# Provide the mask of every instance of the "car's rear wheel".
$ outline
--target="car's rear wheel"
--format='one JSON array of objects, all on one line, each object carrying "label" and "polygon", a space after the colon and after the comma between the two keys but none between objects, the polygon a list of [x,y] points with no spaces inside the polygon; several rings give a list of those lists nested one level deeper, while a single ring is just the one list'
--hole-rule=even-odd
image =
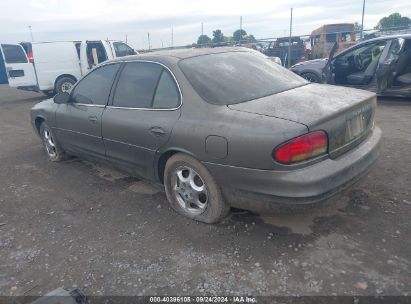
[{"label": "car's rear wheel", "polygon": [[60,147],[56,141],[54,136],[51,130],[48,125],[44,122],[43,122],[40,127],[40,133],[46,153],[50,161],[57,162],[61,161],[67,158],[67,156],[63,150]]},{"label": "car's rear wheel", "polygon": [[167,161],[164,176],[164,182],[167,197],[173,209],[185,216],[195,220],[207,223],[216,223],[223,219],[229,212],[229,207],[224,200],[220,188],[208,170],[197,160],[187,155],[178,153],[174,155]]},{"label": "car's rear wheel", "polygon": [[76,82],[75,79],[74,79],[70,77],[62,77],[56,81],[55,88],[55,92],[57,93],[66,92],[70,91]]},{"label": "car's rear wheel", "polygon": [[320,83],[321,81],[320,77],[316,74],[314,73],[309,72],[301,74],[301,78],[302,77],[307,80],[314,83]]}]

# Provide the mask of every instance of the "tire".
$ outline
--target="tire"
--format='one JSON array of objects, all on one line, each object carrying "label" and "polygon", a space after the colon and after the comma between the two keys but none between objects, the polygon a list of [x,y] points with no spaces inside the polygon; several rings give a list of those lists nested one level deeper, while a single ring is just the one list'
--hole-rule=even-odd
[{"label": "tire", "polygon": [[65,92],[71,90],[71,89],[76,82],[73,78],[69,77],[62,77],[58,79],[55,84],[55,92],[58,93]]},{"label": "tire", "polygon": [[301,78],[302,77],[307,80],[314,83],[321,83],[321,79],[320,78],[317,74],[309,72],[301,74]]},{"label": "tire", "polygon": [[167,198],[172,208],[178,213],[191,219],[210,224],[219,222],[228,215],[230,209],[228,204],[224,200],[221,190],[208,170],[197,160],[185,154],[178,153],[174,155],[167,161],[164,174],[164,182]]},{"label": "tire", "polygon": [[55,162],[59,162],[64,160],[68,158],[65,152],[63,151],[55,140],[54,136],[51,130],[45,122],[43,122],[40,127],[40,135],[42,139],[44,148],[49,160]]},{"label": "tire", "polygon": [[53,91],[42,91],[43,94],[50,98],[54,97],[55,96],[55,92]]}]

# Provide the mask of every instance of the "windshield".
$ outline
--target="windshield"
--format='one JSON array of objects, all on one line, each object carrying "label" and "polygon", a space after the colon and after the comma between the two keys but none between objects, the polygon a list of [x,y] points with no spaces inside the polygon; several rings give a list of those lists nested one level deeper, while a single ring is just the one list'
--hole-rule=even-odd
[{"label": "windshield", "polygon": [[226,105],[239,103],[271,95],[307,84],[307,81],[290,71],[275,63],[266,57],[257,55],[250,52],[227,52],[200,56],[188,58],[180,61],[179,65],[185,75],[198,94],[209,103],[221,105]]}]

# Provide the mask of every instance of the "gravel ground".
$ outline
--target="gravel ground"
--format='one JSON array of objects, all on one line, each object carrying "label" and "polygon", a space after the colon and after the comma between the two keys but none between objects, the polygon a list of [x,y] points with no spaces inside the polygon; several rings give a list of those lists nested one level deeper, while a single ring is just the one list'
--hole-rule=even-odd
[{"label": "gravel ground", "polygon": [[411,101],[383,99],[379,101],[377,122],[384,132],[382,153],[377,163],[362,181],[322,206],[262,218],[247,212],[235,212],[220,225],[206,225],[183,218],[170,209],[162,189],[112,169],[76,159],[57,164],[47,161],[40,141],[31,128],[29,121],[29,109],[45,96],[34,93],[16,91],[5,86],[0,87],[0,295],[42,295],[58,287],[80,286],[88,295],[246,295],[411,295],[411,155]]}]

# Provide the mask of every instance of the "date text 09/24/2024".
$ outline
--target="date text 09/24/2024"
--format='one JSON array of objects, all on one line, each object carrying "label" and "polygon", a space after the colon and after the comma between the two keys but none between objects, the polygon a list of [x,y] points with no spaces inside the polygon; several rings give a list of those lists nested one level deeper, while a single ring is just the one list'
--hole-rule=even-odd
[{"label": "date text 09/24/2024", "polygon": [[232,297],[222,296],[167,296],[163,297],[159,296],[154,296],[149,299],[151,303],[257,303],[256,298],[247,296],[234,296]]}]

